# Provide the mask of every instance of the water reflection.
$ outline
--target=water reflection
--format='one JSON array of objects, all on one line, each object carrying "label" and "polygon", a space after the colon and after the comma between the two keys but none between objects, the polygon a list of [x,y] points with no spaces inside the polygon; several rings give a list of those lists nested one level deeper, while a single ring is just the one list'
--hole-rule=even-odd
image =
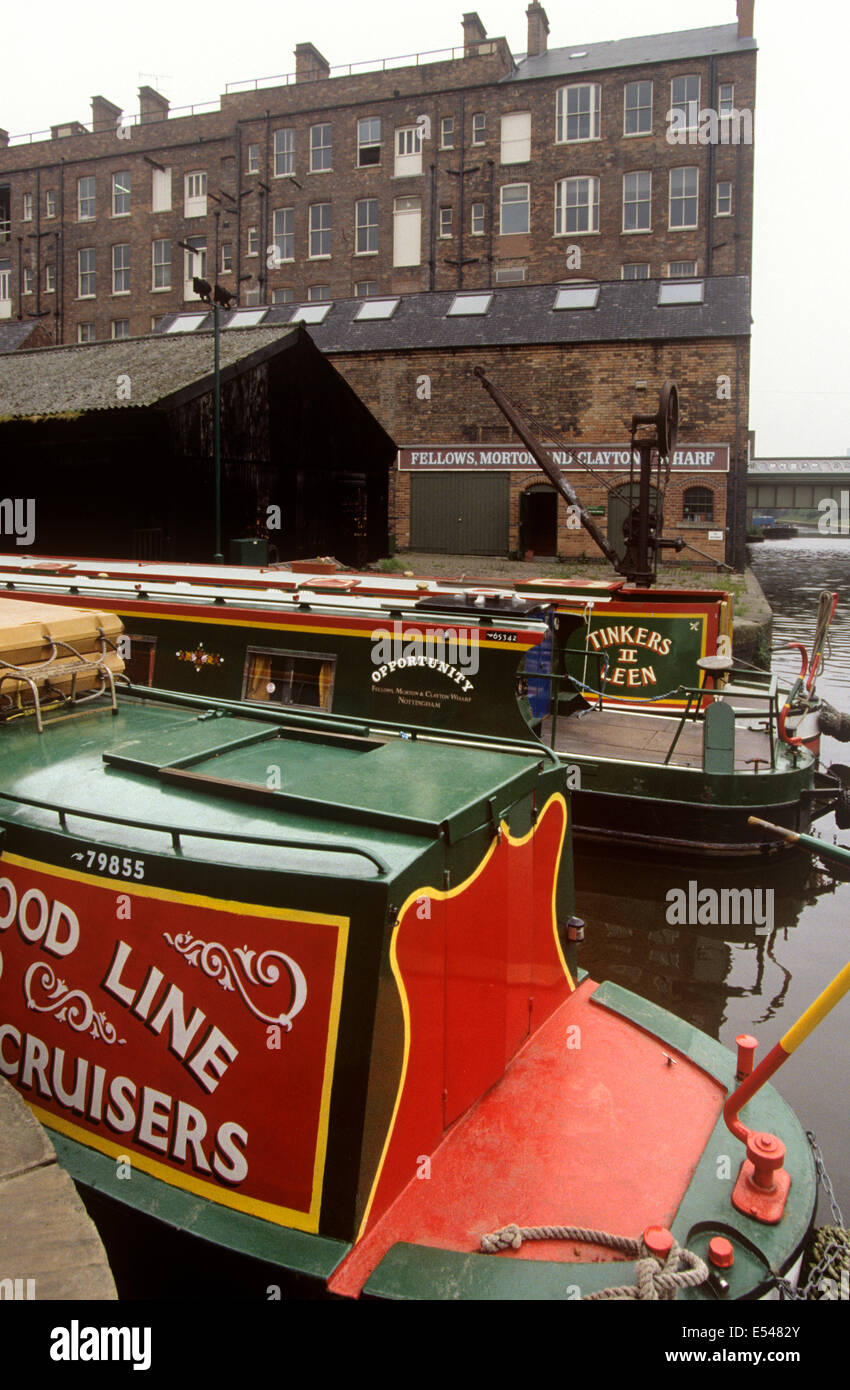
[{"label": "water reflection", "polygon": [[[576,851],[577,909],[589,928],[579,961],[595,979],[608,978],[668,1009],[733,1048],[736,1034],[753,1031],[760,1040],[759,1059],[768,1051],[850,958],[850,885],[834,867],[798,850],[747,864],[723,859],[666,862],[640,855],[617,855],[581,844]],[[799,654],[785,649],[788,642],[801,641],[810,649],[822,589],[840,593],[819,692],[840,710],[850,713],[850,542],[799,539],[751,546],[750,563],[774,610],[774,670],[790,685],[799,671]],[[779,1072],[775,1084],[806,1125],[817,1133],[840,1203],[850,1212],[850,1154],[847,1143],[847,1104],[850,1063],[846,1039],[850,1025],[850,999],[845,999]],[[690,883],[701,889],[750,891],[754,905],[769,901],[772,909],[765,926],[703,921],[684,926],[668,919],[672,891],[687,891]],[[850,846],[850,832],[839,832],[831,815],[819,819],[814,832],[825,840]],[[822,761],[850,763],[850,745],[824,738]]]}]

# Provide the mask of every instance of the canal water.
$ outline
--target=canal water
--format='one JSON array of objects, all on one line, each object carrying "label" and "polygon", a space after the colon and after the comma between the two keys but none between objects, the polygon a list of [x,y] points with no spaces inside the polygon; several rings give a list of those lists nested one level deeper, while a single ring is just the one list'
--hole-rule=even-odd
[{"label": "canal water", "polygon": [[[664,862],[577,847],[577,912],[587,923],[587,938],[579,960],[595,979],[611,979],[683,1017],[734,1050],[736,1034],[749,1033],[759,1038],[759,1061],[850,958],[850,881],[843,882],[827,864],[798,849],[745,867],[732,860]],[[811,649],[820,592],[826,589],[840,594],[824,671],[817,691],[838,709],[850,714],[850,541],[807,538],[749,546],[749,561],[774,611],[773,666],[784,683],[792,683],[800,668],[799,654],[785,649],[788,642],[799,641]],[[846,1222],[850,1219],[850,1145],[848,1141],[848,1096],[850,1092],[850,995],[784,1065],[773,1082],[818,1140]],[[671,889],[687,890],[693,881],[702,889],[753,889],[753,902],[764,926],[681,926],[667,921]],[[850,831],[841,832],[830,814],[815,822],[815,835],[850,847]],[[850,745],[822,739],[822,761],[850,764]],[[829,1208],[822,1195],[818,1221],[831,1224]]]}]

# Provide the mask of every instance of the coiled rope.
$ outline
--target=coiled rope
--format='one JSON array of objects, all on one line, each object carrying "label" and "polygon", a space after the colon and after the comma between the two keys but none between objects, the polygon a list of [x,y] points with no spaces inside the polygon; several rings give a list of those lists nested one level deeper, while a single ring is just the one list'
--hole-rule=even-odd
[{"label": "coiled rope", "polygon": [[682,1247],[674,1240],[668,1255],[663,1259],[649,1252],[643,1240],[613,1235],[606,1232],[578,1227],[547,1226],[523,1228],[510,1224],[497,1231],[482,1237],[480,1247],[483,1253],[494,1254],[506,1249],[519,1249],[524,1240],[552,1240],[575,1241],[605,1246],[636,1260],[634,1285],[621,1285],[585,1295],[582,1301],[610,1300],[673,1301],[678,1290],[703,1284],[709,1277],[708,1267],[700,1257]]}]

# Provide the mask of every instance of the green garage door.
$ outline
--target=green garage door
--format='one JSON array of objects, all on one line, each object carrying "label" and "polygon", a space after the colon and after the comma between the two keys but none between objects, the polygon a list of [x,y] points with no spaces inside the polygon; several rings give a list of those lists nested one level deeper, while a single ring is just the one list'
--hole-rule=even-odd
[{"label": "green garage door", "polygon": [[429,476],[413,475],[411,481],[410,545],[412,549],[461,554],[507,555],[509,550],[509,512],[510,474],[446,472]]}]

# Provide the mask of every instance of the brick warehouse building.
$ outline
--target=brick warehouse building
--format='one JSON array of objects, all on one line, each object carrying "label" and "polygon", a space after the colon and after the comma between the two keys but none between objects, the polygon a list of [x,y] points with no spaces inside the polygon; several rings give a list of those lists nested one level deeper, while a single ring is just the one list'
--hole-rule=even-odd
[{"label": "brick warehouse building", "polygon": [[[464,16],[463,48],[406,66],[336,75],[310,43],[297,46],[295,74],[249,91],[227,91],[212,110],[177,113],[151,88],[140,89],[140,115],[128,121],[105,97],[93,97],[91,129],[72,122],[52,127],[50,138],[8,143],[0,152],[0,317],[43,317],[58,343],[147,334],[167,313],[189,306],[193,273],[215,278],[249,304],[280,304],[590,280],[603,283],[635,279],[747,277],[751,258],[753,149],[746,123],[754,110],[755,52],[752,0],[738,0],[738,24],[574,48],[549,48],[547,13],[533,0],[528,7],[528,54],[515,61],[504,38],[488,38],[477,13]],[[728,396],[709,441],[730,447],[730,478],[738,480],[745,463],[738,436],[728,426]],[[425,437],[389,429],[401,443],[442,446],[462,442],[460,419]],[[641,405],[625,405],[630,378],[660,385],[644,360],[625,371],[622,414]],[[747,420],[747,380],[731,380],[737,424]],[[590,443],[622,442],[622,428],[605,440],[580,417],[577,428]],[[716,130],[703,140],[702,109],[717,113]],[[400,370],[397,353],[384,364],[391,377]],[[731,497],[731,521],[743,509]]]}]

